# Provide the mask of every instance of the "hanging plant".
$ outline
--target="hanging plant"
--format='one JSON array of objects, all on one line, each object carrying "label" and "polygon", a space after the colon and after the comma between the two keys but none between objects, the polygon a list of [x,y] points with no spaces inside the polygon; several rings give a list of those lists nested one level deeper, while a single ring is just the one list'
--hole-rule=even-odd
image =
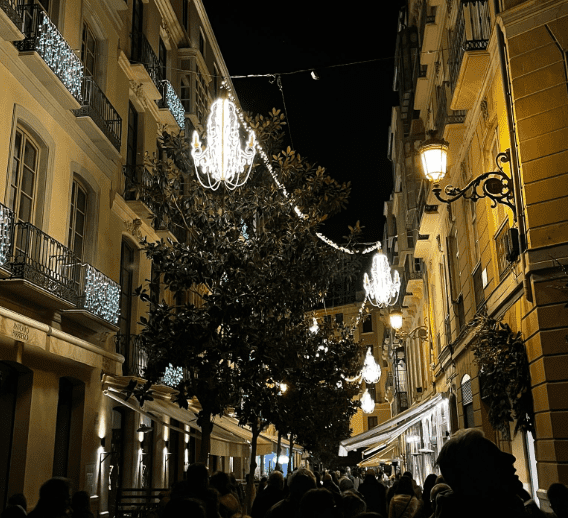
[{"label": "hanging plant", "polygon": [[472,347],[475,357],[475,363],[479,366],[483,398],[489,405],[488,417],[493,428],[502,432],[505,438],[510,439],[509,424],[516,419],[515,436],[519,430],[534,432],[534,413],[528,360],[523,340],[520,332],[514,332],[509,325],[485,315],[480,315],[471,324],[477,327]]}]

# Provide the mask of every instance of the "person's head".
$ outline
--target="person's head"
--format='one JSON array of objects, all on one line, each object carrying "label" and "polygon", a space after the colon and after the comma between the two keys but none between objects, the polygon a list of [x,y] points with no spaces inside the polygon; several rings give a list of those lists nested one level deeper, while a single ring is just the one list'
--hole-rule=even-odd
[{"label": "person's head", "polygon": [[402,474],[403,477],[407,477],[411,479],[413,479],[413,476],[411,472],[409,471],[407,471]]},{"label": "person's head", "polygon": [[412,479],[404,475],[398,482],[395,488],[394,493],[396,495],[406,495],[413,496],[415,495],[414,488],[412,483]]},{"label": "person's head", "polygon": [[209,480],[209,486],[215,488],[219,492],[221,496],[228,494],[231,490],[231,486],[230,479],[228,474],[220,471],[218,471],[211,476]]},{"label": "person's head", "polygon": [[446,491],[450,491],[451,489],[449,485],[442,483],[438,484],[437,484],[431,489],[430,494],[430,501],[432,509],[433,510],[435,510],[436,504],[436,499],[438,495],[438,494],[442,493]]},{"label": "person's head", "polygon": [[559,483],[553,483],[549,488],[547,492],[547,496],[549,500],[551,508],[558,517],[559,518],[568,518],[568,487],[563,484]]},{"label": "person's head", "polygon": [[191,498],[177,498],[170,501],[165,507],[163,513],[163,518],[206,518],[206,512],[203,504],[200,500]]},{"label": "person's head", "polygon": [[486,498],[493,494],[516,494],[521,484],[515,473],[514,463],[515,459],[513,455],[503,452],[493,443],[484,437],[483,433],[476,429],[467,429],[456,432],[442,448],[437,461],[445,481],[455,493]]},{"label": "person's head", "polygon": [[342,502],[343,518],[353,518],[360,515],[366,511],[366,502],[356,493],[352,490],[346,490],[342,495]]},{"label": "person's head", "polygon": [[289,495],[291,499],[299,501],[304,494],[311,489],[316,489],[316,481],[312,472],[306,468],[302,468],[292,474],[288,480],[288,484],[290,493]]},{"label": "person's head", "polygon": [[209,475],[208,470],[205,464],[199,463],[194,463],[189,466],[186,472],[186,479],[192,489],[203,489],[207,487],[209,482]]},{"label": "person's head", "polygon": [[267,483],[268,486],[279,490],[283,490],[284,486],[284,478],[282,472],[276,470],[271,472],[268,478]]},{"label": "person's head", "polygon": [[9,504],[0,514],[0,518],[25,518],[27,515],[25,510],[19,505]]},{"label": "person's head", "polygon": [[90,509],[90,497],[86,491],[77,491],[73,496],[71,505],[74,511],[80,511],[78,510],[89,511]]},{"label": "person's head", "polygon": [[22,493],[16,493],[8,498],[7,504],[10,505],[17,505],[22,506],[23,510],[27,512],[27,501],[25,495]]},{"label": "person's head", "polygon": [[428,502],[430,501],[430,494],[431,490],[435,484],[436,482],[437,475],[432,473],[426,477],[426,478],[423,485],[423,501]]},{"label": "person's head", "polygon": [[354,485],[352,481],[348,477],[344,476],[339,481],[339,488],[341,492],[347,491],[354,488]]},{"label": "person's head", "polygon": [[70,482],[68,479],[61,477],[53,477],[47,481],[41,486],[39,491],[40,499],[38,503],[42,508],[50,510],[57,514],[64,514],[67,510],[70,504]]},{"label": "person's head", "polygon": [[301,497],[299,508],[299,514],[300,518],[327,518],[333,516],[335,505],[335,501],[332,493],[328,490],[324,488],[314,489],[310,489]]}]

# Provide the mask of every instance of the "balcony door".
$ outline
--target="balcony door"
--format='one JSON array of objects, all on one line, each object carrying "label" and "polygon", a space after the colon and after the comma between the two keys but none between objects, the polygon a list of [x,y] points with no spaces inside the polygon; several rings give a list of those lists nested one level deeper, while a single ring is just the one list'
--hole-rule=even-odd
[{"label": "balcony door", "polygon": [[143,4],[142,0],[133,0],[132,27],[131,52],[131,62],[140,62],[142,54],[142,45],[143,23],[144,23],[143,16]]}]

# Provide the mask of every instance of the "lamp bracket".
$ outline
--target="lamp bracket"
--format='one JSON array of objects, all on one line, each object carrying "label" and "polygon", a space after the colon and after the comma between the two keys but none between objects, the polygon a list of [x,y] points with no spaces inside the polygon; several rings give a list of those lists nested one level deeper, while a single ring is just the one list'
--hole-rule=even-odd
[{"label": "lamp bracket", "polygon": [[442,189],[438,184],[434,184],[432,191],[436,198],[443,203],[450,204],[460,198],[469,199],[475,202],[482,198],[489,198],[494,209],[498,203],[506,205],[512,210],[516,220],[516,211],[514,202],[513,185],[512,181],[502,169],[501,164],[511,161],[509,151],[498,153],[496,157],[497,171],[492,171],[481,174],[462,189],[457,188],[449,185],[444,188],[444,192],[447,198],[441,197]]}]

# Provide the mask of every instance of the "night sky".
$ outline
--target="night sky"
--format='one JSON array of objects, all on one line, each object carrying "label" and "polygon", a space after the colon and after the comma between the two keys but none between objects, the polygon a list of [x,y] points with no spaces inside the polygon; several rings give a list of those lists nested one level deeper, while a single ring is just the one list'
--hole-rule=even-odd
[{"label": "night sky", "polygon": [[[284,109],[285,104],[293,147],[310,161],[322,166],[338,181],[351,181],[352,190],[348,208],[325,224],[322,233],[339,243],[348,231],[347,226],[359,221],[365,227],[364,242],[372,242],[381,239],[383,227],[383,201],[389,197],[392,187],[392,167],[386,156],[391,109],[397,102],[397,94],[392,91],[395,42],[399,1],[381,2],[378,16],[375,2],[355,0],[334,6],[329,2],[313,0],[279,2],[263,1],[234,2],[216,0],[204,4],[243,109],[265,114],[273,107]],[[234,76],[265,74],[280,75],[284,99],[276,81],[270,77],[238,78]],[[311,69],[316,70],[319,80],[311,79]]]}]

